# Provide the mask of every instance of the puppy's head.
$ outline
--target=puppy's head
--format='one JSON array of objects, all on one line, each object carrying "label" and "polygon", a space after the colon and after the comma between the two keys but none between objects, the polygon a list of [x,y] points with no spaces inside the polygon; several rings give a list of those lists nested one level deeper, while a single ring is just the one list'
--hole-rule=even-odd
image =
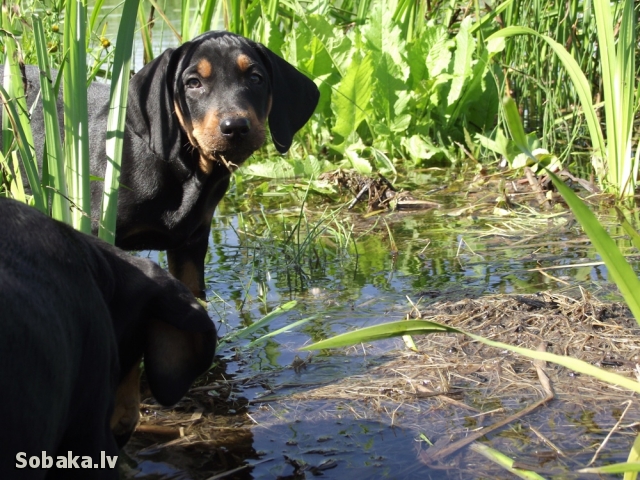
[{"label": "puppy's head", "polygon": [[198,376],[207,371],[213,361],[217,338],[215,326],[206,311],[184,285],[158,266],[149,260],[133,257],[110,246],[102,247],[114,254],[110,257],[111,269],[115,272],[114,287],[110,307],[118,344],[120,367],[120,376],[111,423],[111,428],[120,446],[127,442],[139,418],[139,394],[140,362],[144,356],[144,366],[151,392],[160,404],[167,406],[177,403],[185,394]]},{"label": "puppy's head", "polygon": [[265,125],[268,118],[273,140],[278,150],[283,153],[290,147],[293,136],[311,116],[318,102],[319,92],[314,83],[285,61],[261,45],[243,37],[226,32],[213,31],[202,35],[172,52],[167,71],[168,90],[173,93],[173,105],[177,119],[188,138],[191,145],[200,154],[200,169],[209,174],[215,163],[220,162],[232,169],[237,167],[265,142]]}]

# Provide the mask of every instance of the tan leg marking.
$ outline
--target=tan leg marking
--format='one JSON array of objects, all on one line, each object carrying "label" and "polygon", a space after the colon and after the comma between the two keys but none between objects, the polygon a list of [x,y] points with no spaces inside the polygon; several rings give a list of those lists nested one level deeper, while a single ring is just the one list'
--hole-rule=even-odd
[{"label": "tan leg marking", "polygon": [[140,397],[140,361],[138,361],[132,369],[122,381],[119,385],[116,392],[114,411],[110,423],[111,429],[115,436],[126,435],[134,430],[139,419]]}]

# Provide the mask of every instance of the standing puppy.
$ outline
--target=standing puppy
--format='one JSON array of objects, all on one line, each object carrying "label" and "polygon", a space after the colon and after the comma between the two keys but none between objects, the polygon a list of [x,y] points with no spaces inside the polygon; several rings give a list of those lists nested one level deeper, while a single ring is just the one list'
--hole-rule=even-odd
[{"label": "standing puppy", "polygon": [[[213,31],[202,35],[176,49],[169,49],[142,69],[132,78],[129,91],[116,231],[116,245],[127,250],[167,250],[170,271],[198,297],[204,298],[204,264],[213,212],[228,188],[231,172],[265,142],[267,119],[272,139],[279,152],[284,153],[289,149],[294,135],[310,118],[318,102],[319,92],[314,83],[288,63],[260,44],[229,32]],[[89,89],[91,173],[103,179],[106,166],[105,145],[109,87],[95,82]],[[44,132],[41,108],[35,108],[32,120],[36,151],[41,154]],[[97,233],[103,182],[92,182],[93,231]],[[30,105],[36,99],[39,83],[37,67],[27,67],[27,97]]]},{"label": "standing puppy", "polygon": [[[61,465],[106,467],[105,458],[117,455],[118,447],[126,443],[138,420],[139,402],[139,367],[142,357],[152,393],[161,404],[172,405],[184,395],[196,377],[209,368],[215,351],[216,335],[214,324],[186,287],[151,261],[134,257],[91,236],[82,234],[41,214],[32,207],[0,197],[0,386],[0,410],[3,414],[0,442],[0,479],[88,479],[119,478],[114,468],[60,469]],[[46,456],[54,463],[43,469],[47,464]]]}]

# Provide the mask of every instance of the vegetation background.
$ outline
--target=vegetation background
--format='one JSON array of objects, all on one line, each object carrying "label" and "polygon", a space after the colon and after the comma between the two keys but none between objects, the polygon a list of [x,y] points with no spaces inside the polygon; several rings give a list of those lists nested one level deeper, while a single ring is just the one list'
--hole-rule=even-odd
[{"label": "vegetation background", "polygon": [[[596,177],[602,188],[632,194],[637,165],[632,144],[633,120],[637,109],[636,2],[508,0],[503,2],[400,0],[325,1],[185,0],[175,3],[129,0],[119,4],[28,0],[3,6],[3,59],[9,70],[20,61],[62,70],[72,92],[65,93],[65,143],[47,150],[49,171],[37,173],[37,161],[27,169],[33,202],[44,210],[51,196],[55,215],[80,227],[83,215],[67,218],[68,202],[85,211],[89,175],[83,172],[83,142],[74,142],[74,125],[82,124],[84,112],[82,84],[96,79],[113,80],[115,113],[122,112],[131,64],[131,41],[142,45],[144,63],[152,59],[166,45],[178,44],[212,28],[224,28],[261,42],[299,68],[316,82],[323,94],[315,115],[299,134],[291,152],[283,157],[267,144],[239,174],[237,182],[256,177],[268,180],[303,178],[311,181],[311,189],[327,194],[327,185],[315,180],[323,172],[345,166],[366,174],[376,171],[387,174],[418,167],[478,169],[494,166],[520,167],[527,162],[514,142],[509,139],[501,99],[512,96],[522,117],[531,150],[584,178]],[[11,158],[22,142],[13,141],[15,126],[3,121],[2,180],[5,191],[21,196]],[[115,117],[112,124],[114,179],[108,172],[105,209],[117,190],[119,122]],[[20,104],[20,85],[5,78],[6,100],[16,99],[16,116],[21,117],[27,145],[30,140],[24,106]],[[607,151],[603,141],[616,138],[619,132],[622,179],[606,177],[615,169],[606,161],[617,153]],[[116,9],[123,9],[117,39],[109,33]],[[616,83],[623,86],[624,96],[615,100]],[[613,130],[614,119],[626,114],[620,128]],[[54,144],[61,134],[53,130],[47,144]],[[23,144],[21,159],[29,161],[28,147]],[[566,65],[561,50],[576,64]],[[51,86],[56,87],[58,78],[49,76]],[[44,195],[39,190],[60,193],[52,196]],[[576,83],[577,74],[585,84]]]}]

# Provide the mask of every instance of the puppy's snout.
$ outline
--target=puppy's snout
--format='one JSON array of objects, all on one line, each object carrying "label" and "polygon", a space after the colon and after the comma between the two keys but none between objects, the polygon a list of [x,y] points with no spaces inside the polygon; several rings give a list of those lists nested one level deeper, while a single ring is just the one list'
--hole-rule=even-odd
[{"label": "puppy's snout", "polygon": [[223,119],[220,123],[220,130],[223,136],[227,138],[230,138],[246,136],[251,130],[251,124],[248,118],[244,117],[229,117]]}]

